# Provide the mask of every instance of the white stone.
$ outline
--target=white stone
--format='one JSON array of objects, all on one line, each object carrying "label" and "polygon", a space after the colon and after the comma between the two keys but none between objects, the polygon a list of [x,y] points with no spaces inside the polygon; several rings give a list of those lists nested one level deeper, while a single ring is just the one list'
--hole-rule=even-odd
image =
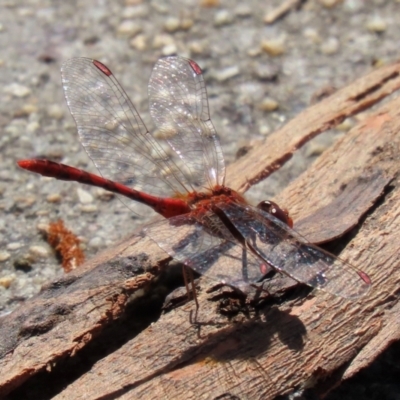
[{"label": "white stone", "polygon": [[93,202],[93,196],[87,191],[83,189],[79,188],[77,188],[77,193],[79,200],[81,204],[89,204]]},{"label": "white stone", "polygon": [[0,262],[2,262],[6,261],[10,258],[11,254],[5,251],[0,251]]},{"label": "white stone", "polygon": [[4,91],[5,93],[10,94],[15,97],[21,98],[26,97],[31,94],[31,89],[28,87],[14,82],[4,87]]},{"label": "white stone", "polygon": [[48,249],[42,246],[36,245],[37,246],[32,246],[29,248],[29,252],[33,255],[39,257],[48,257],[49,253]]}]

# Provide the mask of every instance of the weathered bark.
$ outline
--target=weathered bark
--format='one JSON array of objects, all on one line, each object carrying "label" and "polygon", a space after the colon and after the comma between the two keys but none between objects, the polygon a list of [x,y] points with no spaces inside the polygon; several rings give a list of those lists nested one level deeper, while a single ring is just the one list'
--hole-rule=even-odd
[{"label": "weathered bark", "polygon": [[[87,263],[82,269],[47,287],[36,297],[1,321],[0,395],[28,388],[34,375],[47,374],[46,385],[52,386],[50,393],[61,399],[138,398],[169,398],[178,399],[215,398],[227,392],[245,399],[267,399],[304,387],[313,386],[342,367],[347,378],[369,363],[394,340],[398,339],[399,333],[392,321],[400,317],[396,294],[400,281],[399,241],[400,221],[400,186],[397,178],[400,144],[400,99],[394,99],[369,115],[330,148],[301,176],[280,194],[276,201],[288,207],[299,227],[308,237],[328,239],[339,236],[358,224],[341,256],[370,275],[374,285],[368,295],[357,301],[348,301],[319,292],[301,296],[302,290],[292,291],[271,307],[272,300],[256,311],[243,305],[232,319],[225,316],[217,306],[224,296],[207,293],[208,282],[200,278],[199,311],[194,321],[194,305],[192,301],[161,316],[151,326],[144,312],[146,294],[150,294],[162,269],[170,258],[146,237],[133,236]],[[252,151],[228,169],[228,185],[243,191],[275,170],[290,157],[297,148],[319,133],[333,127],[347,117],[366,109],[400,87],[400,63],[373,72],[306,110],[280,130],[269,137],[264,145]],[[100,357],[83,372],[61,385],[60,377],[76,367],[69,361],[84,354],[86,346],[100,340],[100,332],[107,326],[113,326],[123,313],[131,293],[136,295],[134,302],[143,302],[129,314],[134,323],[130,336],[118,349]],[[297,223],[325,206],[320,216],[328,217],[333,204],[345,223],[335,224],[321,220]]]}]

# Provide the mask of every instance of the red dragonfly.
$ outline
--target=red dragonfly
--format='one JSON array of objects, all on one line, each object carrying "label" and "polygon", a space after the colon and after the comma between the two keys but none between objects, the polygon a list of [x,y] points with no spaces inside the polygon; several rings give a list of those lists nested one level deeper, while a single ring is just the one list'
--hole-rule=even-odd
[{"label": "red dragonfly", "polygon": [[148,87],[151,116],[163,141],[156,140],[146,127],[126,93],[108,67],[98,61],[86,58],[74,58],[64,63],[61,70],[66,100],[77,127],[81,143],[100,172],[101,176],[47,160],[22,160],[17,163],[22,168],[56,179],[74,181],[106,189],[147,205],[166,218],[145,226],[144,232],[172,257],[201,274],[240,289],[261,280],[271,268],[289,276],[299,282],[344,298],[358,298],[369,290],[371,282],[367,274],[306,241],[291,228],[291,220],[287,213],[272,202],[262,202],[256,207],[249,205],[242,195],[224,185],[225,175],[224,159],[218,137],[210,118],[207,95],[202,70],[193,60],[173,56],[160,59],[154,67]]}]

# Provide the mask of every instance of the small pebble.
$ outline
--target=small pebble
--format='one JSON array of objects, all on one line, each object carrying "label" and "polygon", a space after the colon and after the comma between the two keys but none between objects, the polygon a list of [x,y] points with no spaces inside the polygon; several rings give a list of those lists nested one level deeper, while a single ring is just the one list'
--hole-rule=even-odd
[{"label": "small pebble", "polygon": [[153,12],[165,15],[168,14],[169,10],[168,5],[163,2],[152,2],[152,8]]},{"label": "small pebble", "polygon": [[[21,135],[22,133],[21,128],[18,124],[14,124],[12,120],[12,122],[4,128],[3,133],[4,133],[13,137],[16,137]],[[24,131],[26,127],[26,125],[25,124]]]},{"label": "small pebble", "polygon": [[245,3],[241,3],[235,8],[234,13],[239,17],[250,17],[252,14],[252,10],[251,6]]},{"label": "small pebble", "polygon": [[339,4],[343,2],[343,0],[319,0],[319,1],[324,7],[328,8],[332,8]]},{"label": "small pebble", "polygon": [[14,199],[17,205],[18,208],[23,209],[31,207],[36,201],[36,198],[32,196],[28,196],[26,197]]},{"label": "small pebble", "polygon": [[194,41],[189,44],[189,49],[192,54],[203,54],[207,46],[206,42]]},{"label": "small pebble", "polygon": [[152,46],[156,49],[161,48],[168,45],[173,44],[174,44],[174,40],[172,36],[168,34],[159,34],[161,35],[156,35],[153,40]]},{"label": "small pebble", "polygon": [[42,222],[36,225],[38,226],[36,227],[39,232],[43,234],[47,234],[49,231],[49,224],[47,223]]},{"label": "small pebble", "polygon": [[88,243],[88,247],[95,248],[93,249],[98,249],[104,247],[105,245],[103,239],[100,237],[93,237]]},{"label": "small pebble", "polygon": [[42,258],[48,257],[49,253],[48,249],[42,246],[37,245],[35,246],[31,246],[29,249],[29,253],[30,253],[35,256]]},{"label": "small pebble", "polygon": [[49,106],[47,110],[47,115],[51,118],[55,119],[56,120],[60,120],[63,118],[64,114],[63,108],[59,105],[57,104],[53,104]]},{"label": "small pebble", "polygon": [[183,18],[181,21],[181,30],[186,31],[190,29],[191,29],[194,24],[194,21],[192,19],[188,18]]},{"label": "small pebble", "polygon": [[132,5],[138,5],[142,3],[144,1],[142,0],[125,0],[125,5],[129,6]]},{"label": "small pebble", "polygon": [[27,132],[31,133],[35,133],[40,127],[40,125],[38,121],[33,121],[29,123],[28,123],[26,127]]},{"label": "small pebble", "polygon": [[32,8],[26,7],[20,7],[22,8],[18,8],[18,15],[22,17],[28,17],[33,16],[35,12]]},{"label": "small pebble", "polygon": [[261,43],[261,49],[269,55],[274,57],[277,56],[281,55],[285,52],[284,39],[280,38],[275,38],[277,39],[263,40]]},{"label": "small pebble", "polygon": [[346,132],[353,128],[355,124],[354,120],[351,118],[346,118],[342,123],[336,126],[336,129]]},{"label": "small pebble", "polygon": [[87,191],[83,189],[79,188],[77,188],[77,193],[79,200],[81,204],[89,204],[93,202],[93,196]]},{"label": "small pebble", "polygon": [[144,34],[140,34],[136,36],[135,36],[129,43],[131,47],[137,50],[141,51],[146,49],[147,45],[147,39],[145,35]]},{"label": "small pebble", "polygon": [[329,145],[319,143],[315,143],[311,142],[307,149],[305,153],[306,157],[313,157],[321,155],[329,146]]},{"label": "small pebble", "polygon": [[2,262],[6,261],[10,258],[11,254],[5,251],[0,251],[0,262]]},{"label": "small pebble", "polygon": [[15,275],[11,275],[7,276],[0,278],[0,286],[2,286],[6,289],[8,289],[13,281],[15,280]]},{"label": "small pebble", "polygon": [[337,38],[336,38],[330,37],[332,38],[328,38],[325,42],[321,44],[321,48],[320,48],[322,53],[327,55],[331,55],[337,53],[339,49],[339,42]]},{"label": "small pebble", "polygon": [[6,248],[9,250],[14,251],[19,249],[24,246],[23,245],[23,244],[19,242],[14,242],[7,244]]},{"label": "small pebble", "polygon": [[273,81],[277,79],[280,71],[280,67],[274,64],[262,62],[260,62],[255,65],[254,69],[254,73],[257,78],[263,81]]},{"label": "small pebble", "polygon": [[52,194],[49,194],[46,199],[48,203],[60,203],[60,202],[62,198],[60,194],[56,193]]},{"label": "small pebble", "polygon": [[271,133],[271,128],[267,125],[261,125],[259,128],[259,132],[261,135],[265,135],[265,136]]},{"label": "small pebble", "polygon": [[214,78],[219,81],[222,82],[232,78],[238,75],[239,75],[240,71],[239,67],[236,65],[228,67],[227,67],[214,73]]},{"label": "small pebble", "polygon": [[94,204],[89,204],[85,205],[82,205],[80,208],[82,212],[88,213],[92,213],[97,211],[98,209],[98,207]]},{"label": "small pebble", "polygon": [[163,56],[168,56],[172,55],[177,54],[178,49],[177,48],[176,44],[172,43],[174,44],[171,44],[167,45],[162,48],[162,52]]},{"label": "small pebble", "polygon": [[115,194],[111,192],[101,188],[97,188],[95,191],[95,197],[103,201],[109,201],[115,197]]},{"label": "small pebble", "polygon": [[371,32],[380,33],[384,32],[387,28],[387,25],[385,21],[381,17],[377,16],[375,16],[367,22],[366,26],[369,31]]},{"label": "small pebble", "polygon": [[227,25],[232,23],[234,19],[233,15],[227,10],[225,9],[221,10],[220,10],[215,14],[214,19],[214,25],[218,27],[221,26]]},{"label": "small pebble", "polygon": [[118,26],[117,30],[117,34],[122,37],[132,37],[141,32],[142,31],[142,27],[136,22],[132,20],[125,20]]},{"label": "small pebble", "polygon": [[210,7],[215,7],[219,5],[219,0],[201,0],[200,6],[201,5],[203,7],[212,8]]},{"label": "small pebble", "polygon": [[49,209],[38,209],[40,210],[36,211],[36,215],[39,217],[44,216],[48,216],[50,213]]},{"label": "small pebble", "polygon": [[258,47],[252,47],[247,50],[247,55],[248,53],[249,57],[253,57],[252,58],[260,56],[261,52],[261,49]]},{"label": "small pebble", "polygon": [[303,31],[303,36],[310,40],[312,43],[317,44],[321,43],[322,41],[322,40],[317,30],[313,28],[309,27]]},{"label": "small pebble", "polygon": [[142,18],[146,17],[149,13],[149,10],[147,4],[138,5],[132,4],[131,6],[125,7],[123,11],[122,12],[122,18],[127,19],[138,18]]},{"label": "small pebble", "polygon": [[264,98],[259,106],[259,107],[262,111],[266,111],[269,112],[277,110],[279,107],[279,103],[275,100],[269,97],[265,97],[267,98]]},{"label": "small pebble", "polygon": [[364,111],[364,112],[357,113],[354,117],[354,119],[358,122],[363,122],[369,118],[370,118],[370,114],[369,116],[368,112]]},{"label": "small pebble", "polygon": [[365,7],[365,0],[346,0],[343,4],[343,10],[351,13],[354,13],[362,11]]},{"label": "small pebble", "polygon": [[31,90],[29,87],[22,85],[18,83],[12,83],[4,87],[4,92],[11,95],[15,97],[21,98],[26,97],[31,94]]},{"label": "small pebble", "polygon": [[175,17],[169,17],[166,21],[164,25],[164,29],[168,32],[172,33],[177,31],[180,30],[181,26],[180,19]]},{"label": "small pebble", "polygon": [[26,117],[32,115],[30,114],[35,113],[38,111],[38,107],[36,105],[32,104],[25,104],[22,108],[14,113],[14,116],[18,118]]}]

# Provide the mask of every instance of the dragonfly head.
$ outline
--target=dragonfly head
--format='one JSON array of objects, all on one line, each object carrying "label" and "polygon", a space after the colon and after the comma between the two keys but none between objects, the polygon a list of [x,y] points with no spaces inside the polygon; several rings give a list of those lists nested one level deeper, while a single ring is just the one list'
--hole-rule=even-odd
[{"label": "dragonfly head", "polygon": [[281,221],[288,225],[291,229],[293,226],[293,221],[289,214],[288,210],[284,208],[280,208],[275,202],[268,200],[260,202],[257,206],[257,208],[261,209],[261,210],[270,214],[277,218]]}]

